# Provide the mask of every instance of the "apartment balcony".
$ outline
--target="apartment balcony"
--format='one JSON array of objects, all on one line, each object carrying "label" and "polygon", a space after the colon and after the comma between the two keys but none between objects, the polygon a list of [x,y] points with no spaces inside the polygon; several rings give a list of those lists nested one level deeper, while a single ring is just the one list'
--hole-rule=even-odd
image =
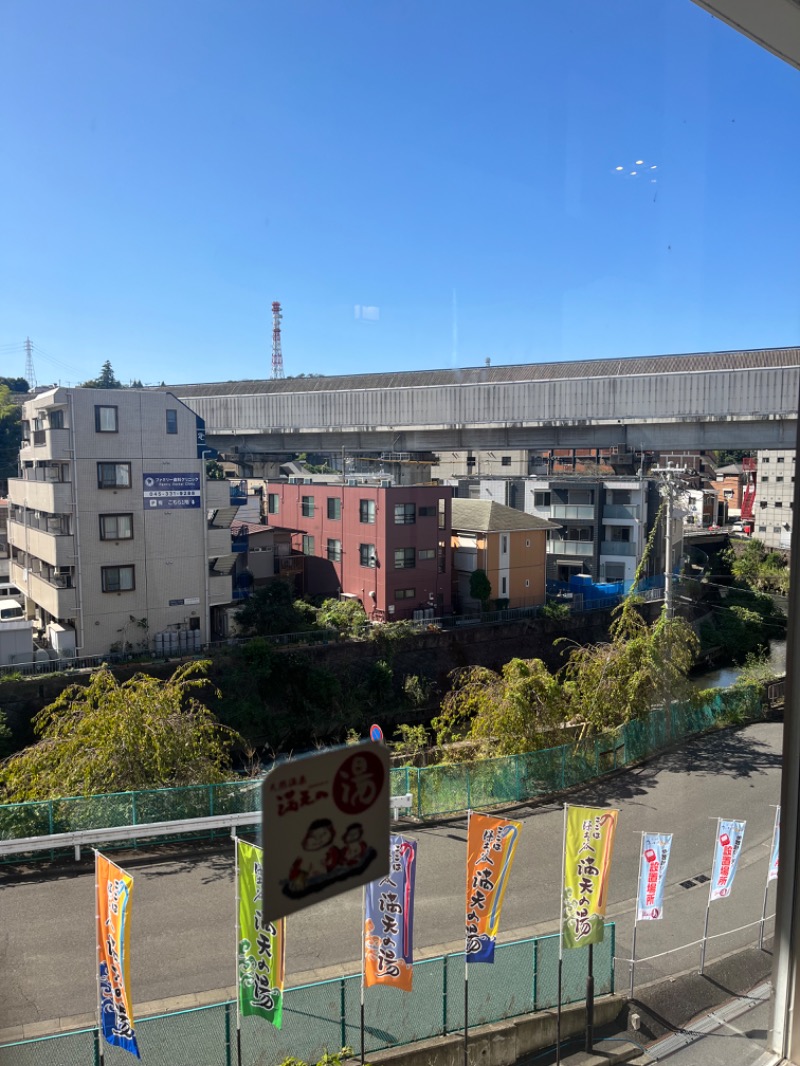
[{"label": "apartment balcony", "polygon": [[603,541],[600,548],[601,556],[634,557],[637,555],[635,543],[616,541]]},{"label": "apartment balcony", "polygon": [[72,486],[70,482],[44,481],[17,478],[8,480],[10,503],[53,514],[71,513],[73,509],[72,496]]},{"label": "apartment balcony", "polygon": [[209,606],[218,606],[232,602],[232,583],[230,574],[216,574],[212,572],[209,576],[208,584],[209,586]]},{"label": "apartment balcony", "polygon": [[551,503],[550,516],[553,520],[591,520],[595,519],[596,509],[594,505],[584,505]]},{"label": "apartment balcony", "polygon": [[55,567],[75,565],[75,557],[74,538],[70,535],[62,535],[29,526],[11,520],[8,524],[8,540],[11,545]]},{"label": "apartment balcony", "polygon": [[619,520],[638,521],[640,517],[641,509],[640,505],[608,505],[603,508],[602,517],[603,521],[610,520]]},{"label": "apartment balcony", "polygon": [[22,568],[16,561],[11,562],[11,580],[32,600],[41,608],[57,618],[67,618],[75,616],[77,609],[77,596],[75,588],[71,586],[72,579],[67,575],[54,575],[51,581]]},{"label": "apartment balcony", "polygon": [[249,543],[249,532],[241,533],[241,532],[231,536],[231,551],[235,553],[245,553],[248,551]]},{"label": "apartment balcony", "polygon": [[232,552],[231,533],[229,527],[218,528],[214,526],[209,526],[207,532],[207,553],[209,558],[214,557],[227,555]]},{"label": "apartment balcony", "polygon": [[547,553],[557,555],[564,557],[592,557],[594,553],[594,544],[590,541],[581,541],[549,540],[547,543]]},{"label": "apartment balcony", "polygon": [[20,457],[23,462],[27,460],[42,461],[50,459],[64,461],[72,458],[71,432],[67,429],[47,429],[32,431],[30,440],[23,440],[20,450]]}]

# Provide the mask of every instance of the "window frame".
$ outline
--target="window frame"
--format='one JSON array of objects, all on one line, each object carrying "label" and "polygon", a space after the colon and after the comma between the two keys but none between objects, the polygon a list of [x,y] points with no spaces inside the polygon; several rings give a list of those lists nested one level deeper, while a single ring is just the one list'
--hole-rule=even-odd
[{"label": "window frame", "polygon": [[302,534],[302,553],[306,556],[315,556],[315,535],[311,534]]},{"label": "window frame", "polygon": [[374,543],[359,543],[359,563],[361,567],[372,569],[377,568],[376,548]]},{"label": "window frame", "polygon": [[[135,591],[136,587],[135,574],[135,565],[131,564],[115,564],[101,567],[101,588],[103,593],[117,593]],[[123,571],[129,571],[131,576],[131,585],[127,587],[122,587],[121,583],[116,587],[108,587],[108,576],[116,570],[119,578]]]},{"label": "window frame", "polygon": [[[100,540],[104,542],[126,540],[134,540],[133,523],[133,516],[132,512],[113,512],[111,513],[102,513],[98,515]],[[117,534],[113,536],[106,534],[105,525],[106,520],[111,519],[118,520],[121,518],[128,518],[130,532],[126,535]]]},{"label": "window frame", "polygon": [[326,546],[326,557],[329,561],[340,563],[342,559],[342,544],[340,539],[334,538],[328,538]]},{"label": "window frame", "polygon": [[301,498],[301,516],[307,518],[315,518],[315,497],[312,495],[303,495]]},{"label": "window frame", "polygon": [[[132,488],[131,471],[131,461],[97,461],[97,481],[98,489],[102,490],[117,489],[123,488],[128,489]],[[114,483],[107,482],[101,474],[102,467],[111,467],[115,468],[115,473],[118,468],[127,468],[128,481],[127,484],[120,483],[116,478],[116,472]]]},{"label": "window frame", "polygon": [[376,524],[376,507],[374,499],[364,498],[359,500],[359,524]]},{"label": "window frame", "polygon": [[412,588],[394,589],[394,600],[401,600],[416,599],[416,589]]},{"label": "window frame", "polygon": [[426,548],[424,549],[418,549],[417,556],[418,560],[423,561],[432,560],[436,559],[436,548]]},{"label": "window frame", "polygon": [[326,511],[327,519],[333,521],[341,521],[341,498],[338,496],[329,496],[327,499]]},{"label": "window frame", "polygon": [[[95,420],[95,433],[119,433],[119,410],[118,405],[100,404],[94,404]],[[104,411],[113,411],[113,429],[106,428],[101,425],[102,417],[100,413]]]},{"label": "window frame", "polygon": [[280,504],[281,498],[279,493],[273,493],[267,492],[267,515],[276,514],[274,515],[280,514]]},{"label": "window frame", "polygon": [[166,431],[167,435],[178,435],[178,413],[177,409],[167,408],[165,413],[166,415]]},{"label": "window frame", "polygon": [[[414,569],[416,566],[416,547],[410,547],[394,548],[394,569],[399,570]],[[397,561],[400,555],[402,561]]]},{"label": "window frame", "polygon": [[412,502],[410,503],[398,503],[394,504],[394,524],[403,525],[407,525],[416,524],[416,504]]}]

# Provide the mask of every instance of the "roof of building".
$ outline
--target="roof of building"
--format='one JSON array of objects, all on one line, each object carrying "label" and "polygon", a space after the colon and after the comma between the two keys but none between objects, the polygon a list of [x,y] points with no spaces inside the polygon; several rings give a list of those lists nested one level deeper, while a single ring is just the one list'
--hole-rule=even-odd
[{"label": "roof of building", "polygon": [[273,531],[273,527],[258,523],[239,520],[233,520],[231,523],[231,532],[235,535],[241,533],[253,534]]},{"label": "roof of building", "polygon": [[483,532],[544,530],[554,528],[558,528],[558,524],[490,500],[474,500],[455,498],[452,501],[452,529],[457,530],[466,530]]},{"label": "roof of building", "polygon": [[743,469],[741,464],[730,464],[725,466],[717,467],[715,471],[716,475],[741,475]]},{"label": "roof of building", "polygon": [[800,364],[800,347],[744,351],[716,352],[588,360],[419,371],[415,370],[353,375],[298,377],[174,385],[167,387],[181,397],[225,395],[254,395],[264,393],[300,393],[363,389],[382,389],[399,387],[480,384],[584,378],[626,377],[647,374],[686,373],[772,367],[793,367]]}]

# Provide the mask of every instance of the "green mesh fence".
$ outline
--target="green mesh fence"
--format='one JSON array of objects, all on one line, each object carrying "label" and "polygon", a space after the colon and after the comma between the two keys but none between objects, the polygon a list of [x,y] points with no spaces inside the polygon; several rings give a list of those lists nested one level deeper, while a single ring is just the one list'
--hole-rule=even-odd
[{"label": "green mesh fence", "polygon": [[[284,1001],[283,1028],[279,1031],[258,1018],[241,1018],[242,1063],[246,1066],[275,1066],[291,1056],[314,1063],[325,1049],[333,1051],[347,1045],[360,1049],[360,974],[288,989]],[[464,955],[459,953],[416,962],[411,994],[387,988],[373,988],[365,990],[365,1051],[369,1054],[464,1029]],[[469,1023],[471,1028],[557,1006],[558,935],[498,944],[494,963],[469,965]],[[236,1006],[232,1002],[136,1020],[136,1032],[143,1062],[150,1066],[233,1066],[236,1062]],[[73,1033],[0,1045],[2,1066],[85,1066],[98,1061],[96,1030],[86,1029]],[[584,1000],[589,953],[585,949],[564,952],[562,1004]],[[598,996],[613,992],[614,924],[605,926],[605,941],[594,948],[595,991]],[[107,1066],[127,1066],[132,1061],[129,1053],[103,1044]]]},{"label": "green mesh fence", "polygon": [[[412,813],[422,818],[523,801],[581,784],[620,767],[639,761],[686,737],[699,733],[722,721],[759,718],[763,713],[760,693],[752,688],[717,690],[703,706],[674,704],[669,710],[656,709],[643,718],[576,747],[565,745],[557,748],[465,764],[449,764],[418,768],[400,767],[391,770],[391,795],[412,794]],[[112,826],[133,826],[160,821],[181,821],[207,816],[260,810],[260,789],[258,783],[248,779],[219,784],[70,798],[41,803],[26,803],[0,806],[0,839],[6,840]],[[135,842],[134,837],[108,846],[120,848]],[[42,857],[42,853],[32,853],[31,858]],[[6,861],[20,861],[17,855]],[[182,837],[199,835],[185,832]]]}]

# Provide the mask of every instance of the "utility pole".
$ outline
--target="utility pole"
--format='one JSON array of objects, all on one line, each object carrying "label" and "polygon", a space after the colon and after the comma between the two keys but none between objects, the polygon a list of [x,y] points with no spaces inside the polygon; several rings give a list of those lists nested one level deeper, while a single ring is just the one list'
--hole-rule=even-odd
[{"label": "utility pole", "polygon": [[676,467],[669,463],[667,467],[651,467],[651,472],[659,477],[660,482],[659,491],[666,504],[665,527],[665,604],[667,618],[672,618],[674,611],[674,575],[672,559],[673,551],[673,538],[672,534],[673,516],[673,507],[676,500],[681,494],[684,487],[681,479],[687,472],[687,467]]}]

